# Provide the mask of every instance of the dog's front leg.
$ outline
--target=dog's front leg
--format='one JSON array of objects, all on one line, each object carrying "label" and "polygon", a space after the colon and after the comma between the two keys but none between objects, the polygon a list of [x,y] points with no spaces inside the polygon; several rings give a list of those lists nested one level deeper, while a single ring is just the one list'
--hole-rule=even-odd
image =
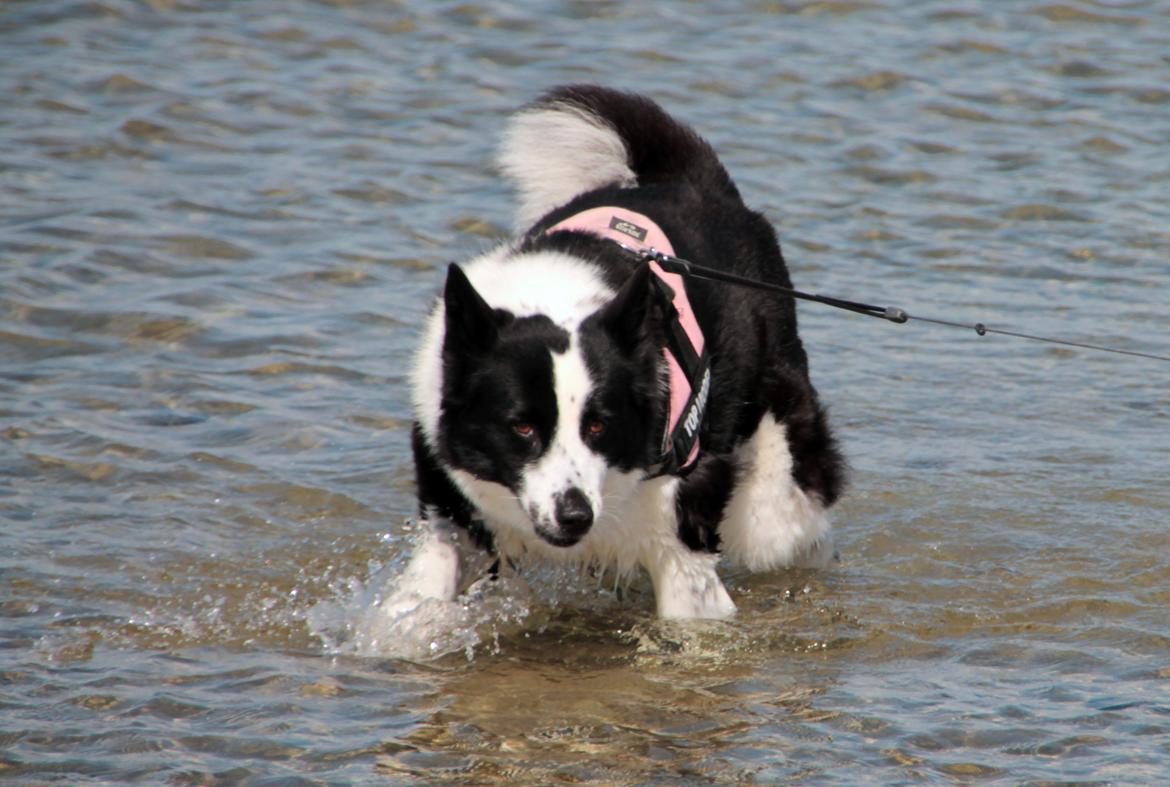
[{"label": "dog's front leg", "polygon": [[443,469],[435,451],[427,441],[420,424],[416,422],[412,430],[412,450],[414,455],[419,501],[420,524],[425,528],[406,567],[380,606],[389,615],[403,615],[418,607],[423,600],[454,601],[459,593],[463,576],[480,568],[470,556],[483,551],[474,545],[469,529],[473,514],[472,506],[457,488]]},{"label": "dog's front leg", "polygon": [[379,606],[384,613],[391,617],[399,617],[412,611],[427,598],[453,602],[457,595],[461,580],[460,544],[462,537],[455,526],[442,518],[427,522],[427,531],[420,539],[404,570],[398,577],[392,592],[383,599]]},{"label": "dog's front leg", "polygon": [[712,618],[721,619],[734,616],[736,608],[716,571],[718,555],[696,552],[679,543],[656,551],[646,565],[654,587],[659,618],[671,619]]},{"label": "dog's front leg", "polygon": [[658,614],[663,618],[726,618],[732,616],[736,609],[716,571],[719,556],[708,550],[718,542],[718,526],[736,476],[735,466],[728,458],[713,454],[704,454],[690,474],[679,482],[674,498],[673,512],[665,515],[672,537],[658,547],[644,563],[652,578],[656,594]]}]

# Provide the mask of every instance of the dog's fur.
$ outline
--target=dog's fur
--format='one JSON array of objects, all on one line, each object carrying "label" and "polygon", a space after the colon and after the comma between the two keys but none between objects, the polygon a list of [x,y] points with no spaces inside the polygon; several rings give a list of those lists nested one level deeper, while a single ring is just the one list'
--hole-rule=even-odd
[{"label": "dog's fur", "polygon": [[650,573],[660,617],[727,617],[736,609],[715,570],[719,554],[751,570],[824,565],[834,557],[826,511],[841,494],[844,470],[808,372],[791,298],[691,279],[685,288],[704,334],[711,363],[711,385],[698,462],[686,476],[651,476],[669,409],[662,350],[672,306],[648,267],[608,240],[584,232],[547,230],[568,217],[596,206],[618,206],[648,216],[666,232],[679,258],[784,286],[792,286],[772,226],[748,208],[709,145],[647,98],[593,86],[568,86],[554,90],[513,118],[505,137],[499,165],[519,190],[518,239],[448,271],[445,290],[426,327],[413,376],[414,448],[420,511],[432,534],[419,548],[391,608],[400,611],[420,597],[453,599],[467,577],[469,550],[484,549],[506,567],[534,559],[578,562],[627,574],[641,567]]}]

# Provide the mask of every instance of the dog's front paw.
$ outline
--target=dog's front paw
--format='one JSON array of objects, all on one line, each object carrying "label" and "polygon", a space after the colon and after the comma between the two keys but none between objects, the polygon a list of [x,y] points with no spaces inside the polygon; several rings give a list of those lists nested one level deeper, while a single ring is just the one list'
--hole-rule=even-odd
[{"label": "dog's front paw", "polygon": [[[486,574],[471,584],[462,594],[449,599],[426,595],[425,588],[400,581],[388,595],[371,608],[371,613],[362,626],[363,652],[412,660],[427,660],[462,651],[470,658],[475,649],[486,643],[497,642],[501,635],[520,628],[532,612],[531,593],[523,579],[509,575],[497,577]],[[407,579],[404,573],[398,580]]]},{"label": "dog's front paw", "polygon": [[665,619],[728,619],[736,614],[736,606],[718,576],[711,577],[690,577],[673,585],[672,590],[658,597],[657,609],[659,617]]},{"label": "dog's front paw", "polygon": [[395,588],[383,603],[388,613],[401,605],[410,605],[412,598],[416,603],[423,599],[435,599],[451,601],[457,597],[460,580],[460,555],[455,538],[443,529],[435,528],[420,541],[402,574],[398,577]]},{"label": "dog's front paw", "polygon": [[734,616],[736,608],[715,569],[717,557],[705,555],[677,553],[668,556],[652,567],[650,571],[654,585],[659,618],[667,619],[726,619]]}]

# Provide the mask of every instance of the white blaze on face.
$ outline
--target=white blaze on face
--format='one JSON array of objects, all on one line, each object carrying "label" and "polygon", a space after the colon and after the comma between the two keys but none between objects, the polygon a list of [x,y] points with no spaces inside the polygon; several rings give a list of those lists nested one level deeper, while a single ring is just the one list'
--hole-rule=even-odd
[{"label": "white blaze on face", "polygon": [[581,426],[585,407],[592,389],[592,382],[574,334],[572,343],[565,353],[552,355],[558,418],[550,445],[539,459],[523,471],[519,495],[521,504],[536,524],[552,529],[556,528],[555,510],[557,497],[574,488],[583,493],[590,505],[595,520],[600,516],[602,508],[602,488],[606,474],[606,464],[604,458],[590,449],[581,438]]}]

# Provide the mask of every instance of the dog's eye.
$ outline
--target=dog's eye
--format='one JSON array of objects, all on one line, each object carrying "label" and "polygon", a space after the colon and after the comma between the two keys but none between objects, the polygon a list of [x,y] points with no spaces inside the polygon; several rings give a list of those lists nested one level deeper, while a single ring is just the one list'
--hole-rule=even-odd
[{"label": "dog's eye", "polygon": [[535,434],[535,429],[532,424],[525,422],[519,422],[512,425],[513,431],[518,435],[526,439],[531,439]]},{"label": "dog's eye", "polygon": [[590,437],[600,437],[606,431],[606,424],[600,420],[592,420],[587,425],[587,431]]}]

